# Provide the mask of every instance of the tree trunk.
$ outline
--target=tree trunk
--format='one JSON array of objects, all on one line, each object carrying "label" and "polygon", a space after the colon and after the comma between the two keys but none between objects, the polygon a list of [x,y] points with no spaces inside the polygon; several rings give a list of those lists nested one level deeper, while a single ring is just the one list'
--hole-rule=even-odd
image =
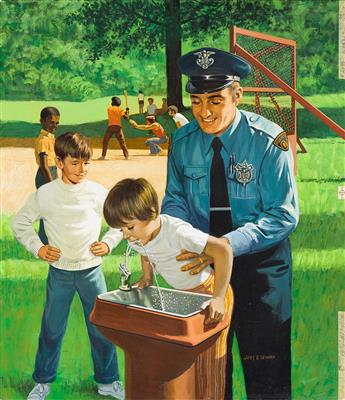
[{"label": "tree trunk", "polygon": [[180,73],[177,66],[177,60],[181,55],[181,41],[180,8],[180,0],[165,0],[166,18],[166,22],[165,26],[166,32],[165,38],[166,64],[167,90],[167,97],[168,105],[176,105],[179,110],[184,109],[182,98],[182,82]]}]

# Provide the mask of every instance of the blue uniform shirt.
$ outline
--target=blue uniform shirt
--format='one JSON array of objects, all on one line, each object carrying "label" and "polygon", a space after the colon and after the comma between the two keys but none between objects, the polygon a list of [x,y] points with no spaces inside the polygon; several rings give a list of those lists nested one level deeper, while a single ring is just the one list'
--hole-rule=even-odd
[{"label": "blue uniform shirt", "polygon": [[[238,256],[258,252],[273,246],[289,236],[297,225],[298,219],[297,194],[293,171],[293,158],[290,150],[284,151],[272,142],[283,130],[280,126],[256,114],[237,110],[234,122],[220,137],[223,145],[221,152],[226,172],[233,225],[233,231],[225,235],[231,244],[234,256]],[[203,133],[196,120],[175,131],[172,137],[172,144],[168,162],[167,186],[161,212],[183,219],[204,232],[209,232],[210,196],[210,180],[209,176],[213,153],[211,145],[214,136]]]}]

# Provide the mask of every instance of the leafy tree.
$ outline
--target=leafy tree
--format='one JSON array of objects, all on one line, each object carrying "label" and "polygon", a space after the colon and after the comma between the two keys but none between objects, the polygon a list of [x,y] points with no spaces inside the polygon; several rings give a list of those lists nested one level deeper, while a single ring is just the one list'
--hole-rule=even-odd
[{"label": "leafy tree", "polygon": [[71,97],[76,100],[91,97],[97,97],[101,94],[98,86],[84,78],[83,72],[91,62],[87,60],[86,52],[80,47],[80,43],[82,27],[76,23],[66,26],[63,17],[80,6],[68,0],[60,0],[53,3],[49,0],[42,0],[38,1],[4,1],[0,3],[1,11],[2,32],[0,38],[2,51],[1,64],[1,83],[3,96],[22,98],[42,98]]},{"label": "leafy tree", "polygon": [[252,28],[259,22],[262,27],[268,27],[273,19],[285,17],[290,12],[291,0],[265,0],[212,0],[206,2],[202,0],[121,0],[100,0],[96,2],[92,0],[85,0],[80,8],[70,17],[68,21],[78,21],[88,27],[84,34],[84,41],[88,43],[92,58],[96,59],[115,51],[124,58],[134,48],[139,50],[143,60],[145,56],[157,52],[160,47],[165,46],[167,90],[168,103],[182,107],[182,93],[181,76],[176,65],[176,60],[181,54],[181,46],[182,40],[191,40],[193,44],[202,43],[206,35],[216,38],[224,29],[232,24]]},{"label": "leafy tree", "polygon": [[282,36],[296,40],[297,44],[297,90],[304,95],[309,95],[320,93],[340,92],[345,90],[345,80],[340,80],[338,76],[338,44],[339,40],[338,35],[338,29],[339,19],[338,12],[339,4],[338,0],[294,0],[290,15],[290,19],[289,23],[275,19],[272,22],[270,29],[271,34],[277,36]]}]

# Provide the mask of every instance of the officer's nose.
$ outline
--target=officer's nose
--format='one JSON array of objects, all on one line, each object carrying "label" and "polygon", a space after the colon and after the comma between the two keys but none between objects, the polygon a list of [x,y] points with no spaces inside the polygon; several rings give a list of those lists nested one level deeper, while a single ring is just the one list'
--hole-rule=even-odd
[{"label": "officer's nose", "polygon": [[205,118],[209,117],[211,113],[208,107],[207,103],[201,103],[201,108],[200,113],[201,117],[205,119]]}]

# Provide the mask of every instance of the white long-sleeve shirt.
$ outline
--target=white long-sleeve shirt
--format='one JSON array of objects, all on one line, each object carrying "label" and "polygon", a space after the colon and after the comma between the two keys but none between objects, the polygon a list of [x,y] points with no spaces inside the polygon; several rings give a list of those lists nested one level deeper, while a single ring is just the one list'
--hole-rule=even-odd
[{"label": "white long-sleeve shirt", "polygon": [[[13,230],[18,241],[36,257],[39,250],[43,245],[33,227],[34,221],[43,219],[46,234],[50,245],[61,250],[61,255],[58,261],[50,264],[57,268],[67,270],[81,270],[101,265],[101,257],[93,255],[90,249],[92,243],[99,240],[102,220],[103,206],[108,191],[97,183],[86,180],[78,184],[65,184],[61,179],[57,179],[42,186],[35,192],[31,194],[23,207],[14,218],[12,225]],[[102,239],[108,246],[110,251],[117,246],[123,237],[122,232],[118,229],[109,229]]]}]

